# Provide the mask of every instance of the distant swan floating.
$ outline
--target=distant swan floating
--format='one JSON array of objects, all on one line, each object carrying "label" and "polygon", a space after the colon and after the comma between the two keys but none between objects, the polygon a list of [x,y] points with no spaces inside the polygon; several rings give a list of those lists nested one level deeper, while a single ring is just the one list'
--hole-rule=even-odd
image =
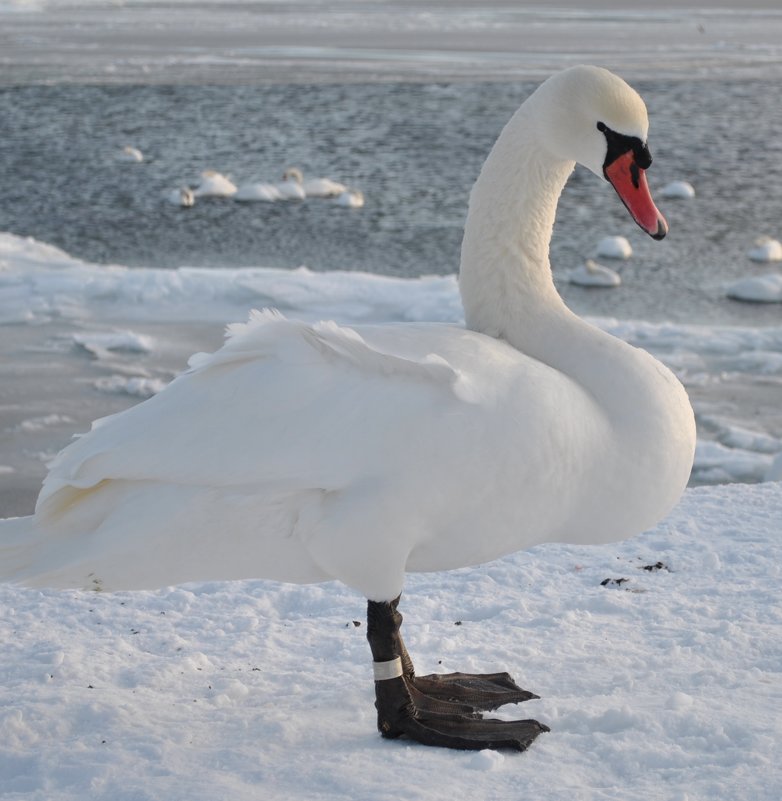
[{"label": "distant swan floating", "polygon": [[772,262],[782,260],[782,245],[779,241],[766,236],[757,239],[755,243],[755,247],[749,250],[747,254],[750,259],[757,262]]},{"label": "distant swan floating", "polygon": [[306,198],[306,194],[302,184],[302,174],[297,168],[290,168],[284,171],[282,182],[275,185],[281,199],[286,200],[302,200]]},{"label": "distant swan floating", "polygon": [[182,187],[180,188],[171,190],[165,194],[167,202],[183,207],[192,207],[195,202],[195,196],[192,190],[188,187]]},{"label": "distant swan floating", "polygon": [[210,169],[202,172],[200,184],[195,188],[194,193],[195,197],[231,197],[236,193],[237,188],[233,182],[228,178],[220,173]]},{"label": "distant swan floating", "polygon": [[119,159],[126,162],[139,163],[144,161],[143,153],[137,148],[130,146],[124,146],[119,155]]},{"label": "distant swan floating", "polygon": [[600,257],[626,260],[632,256],[632,248],[628,240],[622,236],[606,236],[599,241],[596,250],[596,255]]},{"label": "distant swan floating", "polygon": [[609,268],[599,264],[588,258],[582,265],[569,271],[567,275],[569,282],[578,285],[590,287],[614,287],[621,285],[621,279],[619,274]]},{"label": "distant swan floating", "polygon": [[765,275],[747,277],[726,285],[725,292],[727,297],[737,300],[759,303],[782,303],[782,274],[776,273],[770,273]]},{"label": "distant swan floating", "polygon": [[673,181],[664,186],[660,191],[661,196],[668,199],[691,199],[695,197],[695,191],[692,185],[685,181]]},{"label": "distant swan floating", "polygon": [[344,184],[336,182],[328,178],[313,178],[305,179],[301,170],[295,167],[291,167],[286,170],[283,177],[287,181],[292,181],[300,185],[306,197],[326,198],[339,196],[348,189]]},{"label": "distant swan floating", "polygon": [[248,202],[256,201],[269,202],[273,202],[283,199],[280,191],[276,185],[264,182],[257,182],[240,185],[233,197],[234,200]]},{"label": "distant swan floating", "polygon": [[295,582],[340,580],[366,596],[379,728],[384,737],[407,736],[422,743],[463,749],[524,748],[548,728],[533,720],[504,721],[481,719],[480,712],[535,697],[505,674],[416,676],[400,632],[399,599],[406,571],[444,570],[474,565],[544,542],[603,543],[631,536],[655,524],[677,501],[691,473],[695,436],[693,413],[684,390],[670,371],[644,351],[626,344],[576,317],[561,301],[552,279],[547,252],[559,196],[576,160],[611,183],[638,224],[657,240],[668,230],[646,187],[648,117],[642,100],[623,80],[597,67],[575,67],[551,77],[532,94],[504,128],[472,189],[462,248],[460,286],[468,327],[427,324],[340,326],[332,321],[306,325],[267,310],[230,329],[228,341],[215,354],[193,357],[190,369],[149,400],[97,423],[53,460],[32,517],[0,522],[0,576],[39,587],[153,588],[188,581],[263,577]]},{"label": "distant swan floating", "polygon": [[334,202],[338,205],[350,208],[362,208],[364,205],[364,196],[361,190],[347,189],[335,197]]}]

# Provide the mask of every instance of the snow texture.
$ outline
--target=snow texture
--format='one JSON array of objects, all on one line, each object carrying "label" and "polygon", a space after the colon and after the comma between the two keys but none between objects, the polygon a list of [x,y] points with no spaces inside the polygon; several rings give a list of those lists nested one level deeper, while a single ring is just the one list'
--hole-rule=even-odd
[{"label": "snow texture", "polygon": [[1,585],[0,794],[5,801],[166,800],[419,799],[543,799],[680,801],[777,801],[782,792],[782,608],[778,602],[782,576],[782,483],[691,489],[670,517],[651,531],[620,544],[599,547],[547,545],[478,568],[410,576],[402,603],[406,641],[420,672],[507,670],[543,698],[495,714],[536,718],[552,726],[526,753],[454,752],[380,738],[375,730],[370,655],[365,639],[364,600],[338,584],[297,586],[258,581],[192,585],[155,592],[120,593],[36,591]]}]

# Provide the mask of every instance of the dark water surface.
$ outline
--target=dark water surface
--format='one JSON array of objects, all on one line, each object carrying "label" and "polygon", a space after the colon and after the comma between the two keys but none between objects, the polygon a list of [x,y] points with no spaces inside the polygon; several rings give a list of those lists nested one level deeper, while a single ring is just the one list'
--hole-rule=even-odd
[{"label": "dark water surface", "polygon": [[[387,83],[320,85],[123,86],[73,85],[0,87],[0,229],[55,244],[83,260],[138,266],[307,266],[316,270],[344,269],[403,276],[456,272],[468,191],[501,127],[536,84],[520,82],[430,84]],[[648,104],[651,122],[650,145],[655,161],[648,175],[653,190],[674,179],[690,180],[698,193],[693,201],[657,200],[672,227],[669,239],[657,244],[636,228],[609,186],[579,168],[563,194],[552,249],[555,276],[578,265],[604,234],[628,236],[636,254],[620,267],[623,287],[609,292],[560,285],[567,300],[578,312],[639,319],[774,325],[782,320],[781,306],[744,304],[723,298],[721,283],[766,271],[745,258],[757,235],[782,236],[782,117],[776,81],[740,80],[682,80],[636,84]],[[239,182],[279,179],[283,169],[294,164],[313,176],[328,175],[365,191],[366,207],[354,211],[313,199],[302,203],[242,204],[226,199],[200,199],[193,209],[180,209],[161,200],[164,190],[196,181],[202,169],[214,168]],[[142,164],[122,163],[116,156],[127,143],[142,149],[147,160]]]}]

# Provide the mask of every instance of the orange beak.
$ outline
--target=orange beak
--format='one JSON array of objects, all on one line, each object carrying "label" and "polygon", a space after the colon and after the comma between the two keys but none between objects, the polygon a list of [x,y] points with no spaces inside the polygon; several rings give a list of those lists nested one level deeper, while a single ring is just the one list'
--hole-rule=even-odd
[{"label": "orange beak", "polygon": [[657,240],[663,239],[668,231],[668,224],[654,203],[649,190],[644,169],[640,168],[636,162],[634,152],[630,150],[617,158],[604,168],[604,175],[612,185],[637,224],[653,238]]}]

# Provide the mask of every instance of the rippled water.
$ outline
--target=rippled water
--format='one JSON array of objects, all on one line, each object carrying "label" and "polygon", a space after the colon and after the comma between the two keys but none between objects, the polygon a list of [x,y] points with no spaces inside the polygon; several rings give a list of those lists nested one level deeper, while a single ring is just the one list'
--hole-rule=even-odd
[{"label": "rippled water", "polygon": [[[456,272],[467,194],[498,131],[536,84],[531,82],[449,83],[383,83],[376,84],[171,86],[151,85],[112,86],[78,85],[5,87],[0,89],[0,173],[0,229],[54,243],[85,260],[149,266],[308,266],[317,270],[342,268],[405,276]],[[578,312],[655,320],[779,324],[781,307],[743,304],[723,298],[721,282],[764,271],[747,260],[746,252],[757,235],[782,236],[782,117],[773,80],[680,80],[635,83],[650,107],[650,145],[655,161],[648,175],[653,190],[674,179],[690,180],[698,193],[694,201],[658,201],[672,228],[668,240],[656,244],[635,227],[609,186],[579,169],[564,192],[551,250],[556,275],[577,265],[606,233],[629,237],[636,255],[620,267],[624,286],[609,293],[561,285],[567,300]],[[201,170],[213,167],[236,180],[274,180],[291,164],[313,175],[328,175],[362,189],[368,201],[362,210],[346,210],[323,201],[281,204],[241,204],[222,199],[204,199],[184,211],[161,201],[163,190],[196,181]],[[139,147],[148,159],[142,164],[121,163],[116,154],[126,143]]]}]

